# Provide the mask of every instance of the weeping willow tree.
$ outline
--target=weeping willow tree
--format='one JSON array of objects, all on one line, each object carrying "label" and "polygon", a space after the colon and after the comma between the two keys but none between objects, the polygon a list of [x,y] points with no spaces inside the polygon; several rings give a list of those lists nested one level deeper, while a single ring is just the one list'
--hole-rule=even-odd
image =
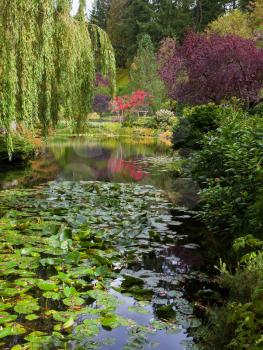
[{"label": "weeping willow tree", "polygon": [[28,128],[41,127],[43,134],[47,134],[50,127],[55,126],[61,117],[74,121],[79,129],[87,113],[91,111],[95,73],[99,71],[110,79],[113,95],[115,91],[115,59],[113,49],[107,34],[97,27],[88,23],[85,14],[85,0],[80,0],[79,10],[75,18],[71,14],[71,0],[0,0],[0,127],[5,134],[8,154],[11,158],[13,150],[12,141],[12,124],[17,123],[22,123]]}]

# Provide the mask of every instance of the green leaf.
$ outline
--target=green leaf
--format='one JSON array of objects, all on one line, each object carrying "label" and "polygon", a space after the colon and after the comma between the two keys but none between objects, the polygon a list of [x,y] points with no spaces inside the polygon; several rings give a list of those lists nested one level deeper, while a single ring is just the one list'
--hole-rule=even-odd
[{"label": "green leaf", "polygon": [[17,324],[13,324],[6,327],[1,330],[0,331],[0,339],[4,338],[8,336],[22,335],[22,334],[26,333],[26,329],[20,324],[16,323]]},{"label": "green leaf", "polygon": [[112,329],[122,326],[128,325],[127,320],[120,316],[112,314],[113,315],[108,315],[102,318],[101,321],[102,326],[111,328]]},{"label": "green leaf", "polygon": [[78,294],[77,290],[73,287],[65,287],[63,291],[65,296],[67,297],[67,298],[71,296],[78,295]]},{"label": "green leaf", "polygon": [[63,299],[63,302],[65,305],[73,307],[74,306],[79,306],[84,304],[85,302],[85,300],[81,298],[76,296],[71,296],[73,297]]},{"label": "green leaf", "polygon": [[37,300],[31,297],[27,297],[27,298],[21,300],[17,302],[16,306],[14,308],[15,311],[20,314],[31,314],[35,311],[38,311],[40,307],[39,306]]},{"label": "green leaf", "polygon": [[25,318],[30,321],[31,321],[35,320],[39,318],[39,316],[35,314],[29,314],[31,315],[27,315]]},{"label": "green leaf", "polygon": [[53,281],[45,280],[39,280],[39,282],[37,284],[38,288],[42,290],[49,291],[54,291],[58,289],[58,287]]},{"label": "green leaf", "polygon": [[149,314],[150,312],[151,311],[147,310],[144,308],[140,306],[130,306],[129,308],[128,306],[128,311],[140,314]]},{"label": "green leaf", "polygon": [[0,324],[3,324],[14,321],[17,319],[17,315],[12,315],[6,312],[0,312]]},{"label": "green leaf", "polygon": [[65,323],[64,324],[62,328],[64,329],[71,328],[74,324],[74,318],[72,317]]},{"label": "green leaf", "polygon": [[60,300],[61,298],[61,294],[56,292],[49,291],[44,293],[43,292],[43,297],[48,298],[46,299]]}]

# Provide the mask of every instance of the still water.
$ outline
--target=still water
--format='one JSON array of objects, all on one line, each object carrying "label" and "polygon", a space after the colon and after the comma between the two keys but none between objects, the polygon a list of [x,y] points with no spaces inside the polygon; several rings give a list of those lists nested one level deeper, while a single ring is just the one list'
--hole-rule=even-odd
[{"label": "still water", "polygon": [[[137,349],[181,350],[195,347],[189,334],[189,329],[197,327],[200,323],[193,316],[193,306],[189,300],[186,285],[197,283],[199,286],[198,274],[203,262],[198,246],[190,240],[198,228],[192,220],[191,210],[198,204],[197,187],[191,180],[178,177],[181,159],[173,154],[169,147],[152,138],[128,139],[90,139],[83,137],[73,137],[71,138],[54,138],[49,140],[40,158],[33,161],[28,165],[15,170],[9,165],[2,166],[0,177],[0,189],[20,188],[25,187],[29,188],[53,181],[57,182],[68,181],[76,182],[83,181],[94,181],[116,183],[136,183],[142,186],[152,186],[163,191],[169,202],[169,210],[166,214],[166,224],[167,243],[161,245],[155,242],[148,253],[143,252],[140,261],[127,264],[127,273],[142,277],[151,283],[154,293],[151,302],[144,305],[145,313],[135,312],[137,307],[141,307],[136,298],[118,292],[116,287],[122,281],[118,279],[114,281],[110,293],[118,298],[120,302],[117,311],[119,315],[133,319],[139,324],[149,328],[152,321],[160,319],[156,310],[162,305],[174,304],[175,316],[175,326],[170,329],[161,329],[155,332],[132,333],[125,327],[118,328],[110,332],[102,328],[97,341],[101,343],[100,349],[106,350]],[[162,224],[159,224],[158,230],[163,231]],[[71,349],[77,349],[72,342]],[[136,308],[131,312],[131,307]]]}]

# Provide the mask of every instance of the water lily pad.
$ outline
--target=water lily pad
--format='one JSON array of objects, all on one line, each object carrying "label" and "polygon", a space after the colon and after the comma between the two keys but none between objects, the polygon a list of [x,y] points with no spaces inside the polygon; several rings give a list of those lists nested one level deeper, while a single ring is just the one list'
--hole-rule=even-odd
[{"label": "water lily pad", "polygon": [[36,331],[32,332],[24,338],[28,341],[32,342],[32,343],[39,340],[39,338],[40,338],[46,335],[47,334],[41,331]]},{"label": "water lily pad", "polygon": [[82,325],[77,326],[74,330],[74,334],[77,336],[93,337],[99,334],[99,330],[98,321],[96,320],[91,319],[89,320],[85,320]]},{"label": "water lily pad", "polygon": [[123,289],[127,289],[126,290],[135,285],[140,286],[144,285],[144,283],[143,279],[131,275],[125,274],[124,276],[123,274],[124,281],[123,279],[122,285],[121,285]]},{"label": "water lily pad", "polygon": [[11,322],[16,320],[17,319],[17,315],[12,315],[6,312],[0,312],[0,324],[3,324]]},{"label": "water lily pad", "polygon": [[35,311],[38,311],[40,307],[39,306],[37,300],[32,297],[29,297],[29,296],[24,299],[19,300],[14,308],[15,311],[20,314],[31,314]]},{"label": "water lily pad", "polygon": [[25,317],[25,318],[30,321],[31,321],[35,320],[39,318],[39,316],[35,314],[30,314]]},{"label": "water lily pad", "polygon": [[148,314],[151,312],[143,307],[139,306],[130,306],[129,308],[128,306],[128,311],[141,314]]},{"label": "water lily pad", "polygon": [[172,304],[168,305],[164,305],[157,308],[156,313],[157,314],[159,318],[170,319],[175,317],[176,313]]},{"label": "water lily pad", "polygon": [[43,293],[43,297],[48,298],[46,299],[60,300],[61,298],[61,293],[54,292],[50,291]]},{"label": "water lily pad", "polygon": [[68,306],[70,306],[70,307],[83,305],[85,302],[86,301],[82,298],[77,296],[73,296],[68,298],[63,299],[63,303]]},{"label": "water lily pad", "polygon": [[10,336],[21,335],[25,333],[26,333],[26,329],[20,324],[16,323],[17,324],[11,324],[4,328],[0,330],[0,339]]},{"label": "water lily pad", "polygon": [[112,329],[122,326],[128,325],[127,324],[127,319],[124,318],[120,316],[116,315],[112,314],[114,315],[108,315],[104,317],[100,320],[102,325],[102,326],[111,328]]},{"label": "water lily pad", "polygon": [[57,290],[58,286],[52,281],[46,280],[39,280],[37,284],[38,288],[42,289],[40,290],[48,291],[52,291]]}]

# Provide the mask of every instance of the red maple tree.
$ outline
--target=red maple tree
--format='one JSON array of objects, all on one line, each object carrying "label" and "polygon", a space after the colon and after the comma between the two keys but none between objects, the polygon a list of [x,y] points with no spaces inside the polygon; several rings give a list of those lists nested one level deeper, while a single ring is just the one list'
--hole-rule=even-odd
[{"label": "red maple tree", "polygon": [[128,112],[135,111],[140,108],[149,106],[151,97],[151,95],[147,92],[143,90],[136,90],[136,91],[131,94],[132,95],[127,95],[120,97],[119,96],[115,97],[111,103],[113,112],[121,113],[122,114],[128,111]]}]

